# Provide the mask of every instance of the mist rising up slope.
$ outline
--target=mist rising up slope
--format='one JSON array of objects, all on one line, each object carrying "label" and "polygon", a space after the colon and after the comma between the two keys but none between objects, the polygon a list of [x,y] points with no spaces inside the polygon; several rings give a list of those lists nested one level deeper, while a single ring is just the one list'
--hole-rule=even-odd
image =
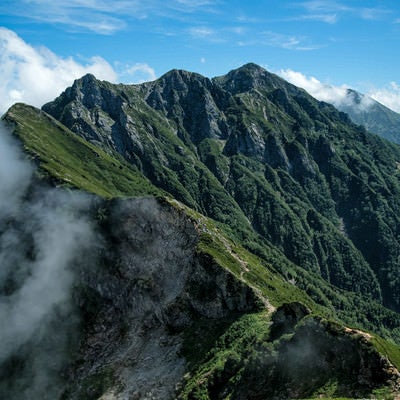
[{"label": "mist rising up slope", "polygon": [[78,134],[101,148],[117,151],[156,185],[190,206],[221,222],[227,223],[239,231],[250,221],[251,229],[271,243],[293,262],[306,270],[319,275],[335,286],[371,297],[396,310],[400,308],[398,258],[400,254],[400,244],[396,234],[399,230],[400,190],[398,170],[400,152],[398,147],[370,134],[352,123],[347,116],[326,103],[319,102],[300,89],[253,64],[249,64],[212,80],[190,72],[175,70],[152,82],[134,86],[114,85],[98,81],[90,75],[78,80],[57,99],[42,108]]},{"label": "mist rising up slope", "polygon": [[[372,397],[375,390],[396,391],[400,355],[397,345],[379,338],[375,333],[400,341],[398,243],[399,175],[400,149],[351,123],[347,116],[252,63],[212,80],[186,71],[174,70],[154,82],[137,85],[113,85],[86,75],[41,111],[22,104],[13,105],[4,118],[39,166],[39,181],[90,191],[105,198],[144,195],[168,196],[156,201],[152,198],[108,201],[97,198],[89,213],[99,238],[97,252],[74,265],[77,270],[72,299],[81,323],[75,333],[75,346],[70,348],[68,370],[61,381],[63,399],[137,398],[230,399],[301,398],[323,395],[334,397]],[[17,367],[9,372],[8,367],[24,361],[17,357],[0,368],[0,382],[15,382]],[[372,336],[345,325],[372,331]]]}]

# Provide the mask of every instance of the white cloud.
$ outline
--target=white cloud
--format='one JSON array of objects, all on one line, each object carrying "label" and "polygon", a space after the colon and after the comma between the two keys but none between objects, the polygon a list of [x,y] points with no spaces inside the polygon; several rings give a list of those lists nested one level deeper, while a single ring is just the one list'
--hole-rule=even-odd
[{"label": "white cloud", "polygon": [[22,102],[39,107],[58,96],[65,88],[72,85],[73,81],[88,73],[92,73],[97,79],[113,82],[121,81],[131,83],[138,83],[156,79],[155,70],[145,63],[137,63],[131,66],[126,66],[115,69],[103,58],[95,56],[86,61],[80,62],[71,57],[63,58],[55,54],[45,47],[35,48],[27,43],[12,31],[5,28],[0,27],[0,117],[13,103]]},{"label": "white cloud", "polygon": [[98,78],[114,82],[117,80],[117,74],[109,63],[100,57],[93,57],[84,63],[79,63],[71,57],[61,58],[45,47],[35,48],[28,44],[12,31],[0,27],[0,114],[4,113],[14,102],[21,101],[39,107],[59,94],[76,79],[90,72]]},{"label": "white cloud", "polygon": [[355,103],[354,94],[348,91],[349,90],[349,86],[345,84],[338,86],[334,86],[323,83],[314,77],[308,77],[300,72],[294,71],[290,69],[280,70],[278,73],[282,78],[295,85],[302,88],[317,99],[334,105],[340,109],[341,107],[350,106],[357,107],[360,111],[368,108],[371,104],[371,99],[367,96],[362,96],[359,103]]},{"label": "white cloud", "polygon": [[265,31],[267,32],[263,32],[263,38],[260,44],[292,50],[297,50],[304,51],[313,50],[319,47],[315,46],[306,44],[307,38],[302,36],[298,36],[288,35],[270,31]]},{"label": "white cloud", "polygon": [[145,63],[137,63],[132,66],[128,67],[123,74],[124,81],[128,82],[137,83],[142,83],[148,81],[154,81],[157,77],[155,73],[154,69]]},{"label": "white cloud", "polygon": [[375,100],[379,102],[389,108],[399,113],[400,113],[400,85],[395,82],[390,82],[390,84],[383,88],[379,89],[372,89],[368,91],[368,95]]},{"label": "white cloud", "polygon": [[[314,77],[309,77],[299,72],[289,69],[277,71],[279,75],[286,80],[291,83],[306,90],[310,94],[318,100],[327,102],[332,104],[339,108],[346,106],[355,106],[353,95],[348,92],[349,86],[345,84],[338,86],[334,86],[323,83]],[[400,112],[400,85],[392,81],[390,84],[383,88],[374,88],[369,90],[361,97],[360,102],[357,106],[360,110],[366,110],[372,103],[371,99],[375,100],[396,112]]]},{"label": "white cloud", "polygon": [[311,95],[319,100],[331,103],[336,105],[341,104],[347,99],[347,91],[348,87],[347,85],[337,86],[333,86],[324,84],[314,77],[308,77],[300,72],[294,71],[290,69],[281,70],[277,73],[284,79],[293,84],[306,90]]},{"label": "white cloud", "polygon": [[337,14],[311,14],[309,15],[305,15],[298,18],[297,17],[298,20],[315,21],[319,21],[324,22],[330,24],[334,24],[338,21],[338,17]]}]

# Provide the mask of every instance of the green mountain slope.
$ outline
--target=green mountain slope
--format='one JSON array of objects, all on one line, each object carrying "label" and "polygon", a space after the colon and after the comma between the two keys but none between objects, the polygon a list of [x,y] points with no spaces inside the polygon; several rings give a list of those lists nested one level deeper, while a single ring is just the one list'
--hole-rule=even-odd
[{"label": "green mountain slope", "polygon": [[104,197],[134,196],[143,195],[155,195],[163,193],[154,186],[130,164],[116,153],[109,154],[75,135],[64,126],[46,114],[33,107],[22,104],[17,104],[10,108],[4,119],[13,125],[15,134],[23,143],[25,149],[41,167],[41,172],[62,185],[71,185]]},{"label": "green mountain slope", "polygon": [[[241,272],[247,282],[261,290],[274,304],[279,305],[285,302],[298,301],[311,305],[309,298],[322,307],[319,311],[326,315],[333,316],[347,324],[354,325],[377,332],[385,336],[395,338],[400,337],[400,317],[367,296],[342,290],[324,279],[318,271],[309,270],[290,261],[281,250],[251,229],[237,204],[235,212],[242,217],[235,225],[227,223],[219,225],[223,232],[245,246],[264,261],[259,261],[248,253],[243,257],[251,267],[247,273]],[[11,108],[4,118],[17,126],[15,131],[30,154],[34,154],[42,168],[51,177],[56,177],[58,184],[70,185],[108,197],[157,194],[161,193],[149,184],[147,179],[136,170],[131,179],[133,183],[125,192],[115,190],[115,186],[121,183],[120,161],[96,148],[76,137],[60,124],[44,113],[31,107],[20,104]],[[238,261],[220,250],[228,239],[217,240],[218,236],[212,235],[204,243],[207,250],[212,256],[221,259],[220,264],[228,266],[233,273],[238,274]],[[103,176],[98,176],[99,169],[91,166],[103,161],[98,154],[110,162],[100,170]],[[59,151],[51,144],[65,139],[64,145],[69,151]],[[232,244],[235,254],[240,254],[245,251]],[[265,263],[270,266],[271,272],[265,271]],[[65,165],[64,175],[60,172],[60,168]],[[278,279],[271,288],[271,280]],[[292,292],[301,289],[296,296]],[[74,175],[69,171],[78,171]],[[39,119],[40,125],[35,125]],[[102,191],[105,186],[108,191]]]},{"label": "green mountain slope", "polygon": [[245,240],[250,221],[251,229],[282,252],[292,262],[338,287],[371,297],[398,311],[400,306],[398,261],[400,246],[396,233],[399,228],[399,183],[397,165],[400,155],[398,147],[373,136],[351,122],[347,116],[325,103],[318,102],[305,92],[253,64],[249,64],[224,76],[210,80],[197,74],[174,70],[153,82],[135,86],[113,85],[95,80],[94,76],[87,76],[78,81],[53,102],[42,108],[81,136],[103,148],[117,151],[159,187],[170,193],[179,200],[210,217],[229,225],[241,240]]},{"label": "green mountain slope", "polygon": [[[103,395],[139,396],[161,390],[155,398],[174,398],[169,391],[180,375],[178,397],[183,399],[258,398],[357,397],[387,396],[396,387],[394,366],[399,367],[400,322],[398,213],[400,184],[398,173],[400,149],[351,123],[344,114],[251,63],[224,76],[210,80],[197,74],[174,70],[154,82],[137,85],[113,85],[86,75],[41,111],[22,104],[14,105],[4,117],[40,168],[40,178],[92,192],[105,198],[157,195],[157,203],[150,199],[102,202],[93,213],[106,245],[89,269],[82,273],[74,295],[83,318],[80,347],[72,351],[73,361],[64,392],[63,399],[99,399]],[[162,377],[153,360],[155,349],[166,346],[159,358],[159,365],[169,371]],[[139,391],[131,389],[135,378],[150,382]],[[371,336],[356,329],[371,331]],[[165,386],[156,386],[160,378]]]}]

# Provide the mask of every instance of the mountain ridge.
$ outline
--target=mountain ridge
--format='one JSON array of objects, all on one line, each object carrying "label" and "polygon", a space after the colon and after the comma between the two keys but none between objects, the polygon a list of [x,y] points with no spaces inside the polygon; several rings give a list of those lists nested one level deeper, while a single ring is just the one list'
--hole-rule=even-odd
[{"label": "mountain ridge", "polygon": [[[76,279],[74,295],[81,317],[80,346],[72,351],[62,399],[138,398],[231,399],[286,398],[342,397],[388,396],[399,389],[400,350],[393,342],[400,343],[399,280],[396,261],[400,251],[396,233],[399,229],[400,176],[397,171],[400,160],[400,148],[358,127],[344,114],[252,63],[221,77],[210,79],[186,71],[174,70],[155,81],[138,85],[114,85],[87,74],[41,110],[21,104],[14,105],[3,117],[46,175],[38,178],[57,177],[57,185],[83,189],[112,200],[97,199],[91,214],[103,238],[95,259],[86,259]],[[0,365],[0,376],[8,376]],[[299,351],[305,346],[311,353]]]},{"label": "mountain ridge", "polygon": [[386,139],[400,144],[400,139],[399,135],[400,129],[400,114],[387,107],[370,97],[351,89],[348,89],[346,95],[346,101],[341,102],[336,106],[342,111],[348,113],[350,117],[354,122],[363,126],[368,130]]},{"label": "mountain ridge", "polygon": [[[336,173],[343,174],[343,168],[348,169],[347,162],[338,157],[332,146],[324,143],[330,130],[334,136],[341,129],[350,131],[354,141],[369,134],[350,122],[347,116],[328,104],[318,102],[306,93],[254,64],[248,64],[222,77],[211,80],[196,74],[174,70],[153,82],[132,86],[99,84],[94,95],[91,81],[87,91],[81,95],[84,107],[79,113],[86,116],[84,137],[88,140],[87,131],[105,131],[105,127],[114,130],[100,146],[111,146],[128,160],[140,167],[151,180],[189,205],[197,204],[199,210],[222,222],[229,218],[224,209],[230,201],[232,210],[237,209],[236,203],[259,233],[278,246],[296,263],[302,264],[304,268],[319,269],[325,258],[320,251],[310,251],[306,232],[311,224],[304,215],[300,226],[293,222],[298,216],[289,204],[275,197],[275,190],[288,192],[289,186],[306,184],[310,186],[300,199],[315,208],[320,222],[327,217],[337,226],[331,232],[337,231],[337,247],[353,245],[344,243],[349,239],[338,232],[338,221],[349,219],[354,223],[354,218],[346,211],[334,210],[334,204],[341,204],[339,199],[331,199],[332,181],[329,188],[326,159],[320,159],[321,152],[342,165]],[[138,140],[138,113],[148,113],[150,106],[157,114],[157,119],[162,123],[158,111],[167,118],[164,125],[171,133],[163,132],[170,138],[176,133],[185,146],[176,144],[175,149],[191,149],[188,154],[184,150],[179,162],[176,151],[162,150],[165,143],[157,142],[159,133],[142,120],[142,135],[147,138],[151,129],[156,133],[151,158],[141,150],[141,144],[150,140]],[[252,190],[271,201],[293,228],[282,237],[277,224],[277,214],[267,222],[268,230],[259,220],[265,217],[264,207],[253,205],[251,210],[243,210],[243,193],[232,197],[232,193],[244,191],[228,176],[234,174],[248,177],[252,184]],[[344,287],[348,288],[365,279],[367,270],[370,275],[370,290],[378,299],[380,290],[376,284],[376,266],[364,263],[357,251],[348,250],[351,259],[336,258],[340,265],[352,265],[351,270],[364,272],[351,283],[346,283]],[[80,134],[68,118],[73,118],[74,113],[68,110],[69,106],[57,108],[57,101],[42,108]],[[202,176],[206,187],[211,185],[220,194],[213,196],[214,204],[202,200],[204,191],[195,184]],[[239,160],[243,156],[262,164],[243,169]],[[343,268],[340,280],[330,271],[326,277],[341,285],[343,275],[352,276]],[[112,125],[98,123],[101,113],[105,114]],[[186,156],[190,155],[200,163],[193,169]],[[71,94],[65,93],[69,105],[77,104]],[[173,175],[185,185],[175,185],[169,181]],[[265,182],[267,171],[276,177],[270,183]],[[136,102],[133,106],[124,99],[129,93]],[[255,178],[254,173],[264,173],[261,185]],[[352,187],[362,185],[359,178],[353,178]],[[238,84],[233,87],[231,78],[236,76]],[[195,179],[190,182],[184,182],[190,174]],[[287,189],[277,182],[287,181]],[[210,145],[217,154],[211,157]],[[158,168],[154,163],[154,157],[159,159]],[[358,242],[358,249],[362,251],[363,245]],[[114,95],[112,106],[104,101],[110,102]],[[224,147],[218,151],[218,143]],[[132,161],[139,155],[140,161]],[[74,87],[86,82],[77,82]],[[317,193],[325,190],[323,196]],[[145,165],[151,167],[147,172]],[[274,182],[276,189],[270,186]]]}]

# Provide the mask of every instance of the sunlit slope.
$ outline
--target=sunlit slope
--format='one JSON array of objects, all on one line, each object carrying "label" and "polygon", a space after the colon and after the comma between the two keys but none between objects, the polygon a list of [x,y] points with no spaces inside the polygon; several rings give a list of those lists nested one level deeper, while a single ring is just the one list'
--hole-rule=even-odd
[{"label": "sunlit slope", "polygon": [[[94,143],[89,143],[43,112],[24,105],[15,105],[6,115],[6,120],[15,124],[17,133],[28,151],[38,157],[38,162],[51,178],[106,197],[143,195],[162,193],[157,187],[217,221],[223,232],[271,267],[271,272],[287,289],[291,286],[307,298],[329,311],[332,317],[347,324],[379,333],[384,336],[399,339],[400,316],[383,306],[377,278],[344,229],[335,209],[331,194],[338,196],[347,192],[350,178],[359,189],[362,183],[353,166],[345,167],[346,162],[337,153],[331,163],[332,183],[344,186],[341,191],[331,192],[322,173],[327,166],[321,164],[321,171],[311,157],[330,148],[328,140],[310,128],[300,130],[294,144],[276,144],[272,146],[270,163],[278,162],[276,166],[264,165],[253,155],[242,152],[257,152],[255,142],[246,150],[241,143],[251,143],[252,131],[247,130],[245,123],[261,128],[265,122],[262,109],[264,100],[282,128],[277,133],[266,129],[267,141],[281,134],[280,142],[287,140],[284,135],[294,135],[290,128],[294,118],[256,92],[248,95],[238,94],[233,99],[224,91],[232,103],[226,114],[236,114],[236,127],[229,138],[231,151],[238,146],[232,156],[223,151],[224,140],[216,137],[218,124],[210,122],[214,137],[202,139],[196,147],[184,133],[176,135],[173,128],[184,130],[179,119],[172,121],[146,104],[137,87],[111,84],[97,81],[91,76],[79,81],[54,103],[54,107],[65,106],[65,116],[82,115],[85,119],[72,120],[73,127]],[[265,265],[253,262],[245,276],[246,281],[269,285]],[[188,79],[194,87],[200,82],[205,94],[210,83],[199,76],[173,72],[165,85],[172,85],[169,79]],[[318,117],[326,120],[335,136],[333,121],[346,127],[346,119],[340,119],[335,110],[328,107],[328,114]],[[377,204],[359,209],[356,199],[363,193],[356,191],[350,217],[358,210],[372,220]],[[75,100],[69,103],[64,98],[72,93],[83,93],[93,105],[91,109]],[[252,84],[255,75],[265,73],[251,66],[238,71]],[[291,155],[291,162],[300,164],[291,171],[278,163],[284,151]],[[279,289],[279,284],[274,290],[280,303],[293,300],[292,295]],[[209,251],[219,257],[222,253],[216,237],[210,242]],[[222,124],[219,129],[223,135],[224,116],[214,117],[211,111],[209,116],[203,113],[194,116],[211,120],[215,117]],[[113,157],[118,147],[130,150],[128,160]],[[190,104],[176,98],[175,113],[180,103],[186,106],[178,112],[182,117],[188,112]],[[361,135],[370,140],[368,135],[352,126],[345,133]],[[383,171],[378,171],[380,181],[386,176],[392,160],[388,160]],[[360,160],[353,149],[339,153]],[[300,171],[311,168],[316,172],[302,177]],[[317,124],[305,115],[301,124]],[[114,129],[114,143],[108,143],[110,129]],[[272,78],[272,86],[283,85],[279,79]],[[393,153],[393,147],[384,143],[388,154]],[[389,207],[395,200],[391,198],[381,207]],[[202,123],[198,123],[195,140],[200,134]],[[309,145],[308,153],[302,144],[307,138]],[[397,240],[392,236],[383,236],[384,241]],[[308,99],[313,107],[324,107]],[[377,218],[377,223],[385,226],[387,222]],[[375,161],[368,168],[379,169]],[[318,146],[310,153],[313,140]],[[153,84],[157,87],[164,84],[162,80]],[[370,235],[381,235],[379,231],[372,231]],[[397,190],[393,176],[392,190]],[[343,146],[339,139],[334,146]],[[340,208],[346,208],[343,198]],[[371,185],[364,188],[370,192]]]},{"label": "sunlit slope", "polygon": [[[379,364],[380,353],[398,366],[399,351],[397,346],[378,337],[365,343],[363,338],[369,335],[350,330],[345,326],[357,327],[379,333],[398,340],[399,315],[368,297],[338,288],[323,279],[316,271],[308,270],[288,260],[280,248],[259,236],[247,222],[240,228],[243,239],[239,239],[234,225],[222,224],[204,217],[200,213],[169,198],[168,203],[191,219],[200,236],[195,251],[198,262],[207,273],[200,286],[195,274],[184,299],[201,299],[207,306],[199,306],[204,311],[215,302],[209,289],[222,284],[225,288],[248,287],[260,296],[259,312],[230,313],[229,317],[219,318],[193,313],[181,333],[184,339],[181,356],[188,362],[188,371],[180,393],[181,398],[208,399],[229,395],[233,398],[282,395],[286,398],[296,398],[296,390],[304,396],[329,394],[335,397],[360,393],[370,396],[381,388],[387,395],[391,389],[387,386],[392,376],[385,370],[390,364]],[[27,152],[34,157],[46,179],[54,180],[57,185],[72,186],[106,197],[133,196],[162,193],[124,160],[112,157],[113,149],[108,153],[78,137],[45,113],[31,107],[19,104],[10,109],[5,118],[15,129]],[[118,376],[119,363],[100,367],[96,372],[88,371],[83,381],[90,388],[97,384],[99,393],[113,386],[113,379],[99,381],[104,375],[101,371],[108,371],[109,377]],[[309,354],[296,359],[297,348],[303,344],[322,354],[318,359]],[[96,293],[96,309],[83,311],[95,320],[102,306],[101,291]],[[374,372],[370,384],[361,383],[357,381],[370,371]],[[215,192],[209,188],[204,195],[228,196],[223,190]],[[126,185],[120,185],[121,168],[125,173]],[[153,290],[145,280],[139,290]],[[157,221],[155,226],[145,232],[150,235],[157,230]],[[114,274],[114,259],[110,259],[110,273]],[[290,320],[289,326],[281,327],[279,321]],[[275,307],[284,312],[273,318]],[[287,363],[294,365],[288,376],[286,367]],[[122,222],[118,219],[109,223],[118,227]],[[206,171],[200,160],[193,164]],[[176,220],[168,214],[172,211],[166,210],[167,220]],[[309,366],[304,370],[298,367],[304,362]],[[129,231],[135,232],[135,226],[128,225]],[[104,307],[109,307],[109,301],[104,298]],[[249,179],[254,179],[253,173],[247,172]],[[280,390],[279,382],[284,383],[284,389]],[[79,395],[86,399],[85,390]],[[104,266],[97,266],[99,274]],[[326,364],[320,369],[321,359]],[[359,366],[366,366],[365,370],[360,371]],[[144,231],[136,234],[143,238]],[[124,285],[123,273],[119,278]],[[89,294],[84,289],[83,298]],[[129,218],[123,218],[125,225]],[[155,218],[149,214],[150,221]]]},{"label": "sunlit slope", "polygon": [[[103,149],[116,151],[145,175],[155,185],[192,208],[230,228],[232,234],[251,251],[264,256],[266,245],[275,264],[277,254],[338,289],[353,292],[363,299],[372,299],[395,311],[400,311],[400,239],[400,176],[399,171],[400,147],[369,133],[363,128],[352,123],[348,116],[327,103],[319,102],[305,92],[254,64],[249,64],[213,80],[188,71],[174,70],[154,81],[138,85],[113,85],[88,75],[76,81],[52,102],[42,108],[78,135]],[[319,297],[307,281],[298,279],[296,284],[309,293]],[[372,318],[362,317],[367,323]],[[271,249],[277,252],[272,256]]]},{"label": "sunlit slope", "polygon": [[60,184],[78,188],[106,197],[149,195],[156,195],[163,192],[158,189],[133,166],[128,163],[116,153],[106,152],[75,135],[71,131],[44,112],[33,107],[23,104],[17,104],[9,109],[4,119],[15,127],[14,132],[16,136],[20,138],[23,143],[24,148],[40,166],[41,173],[46,173],[51,179],[55,179]]}]

